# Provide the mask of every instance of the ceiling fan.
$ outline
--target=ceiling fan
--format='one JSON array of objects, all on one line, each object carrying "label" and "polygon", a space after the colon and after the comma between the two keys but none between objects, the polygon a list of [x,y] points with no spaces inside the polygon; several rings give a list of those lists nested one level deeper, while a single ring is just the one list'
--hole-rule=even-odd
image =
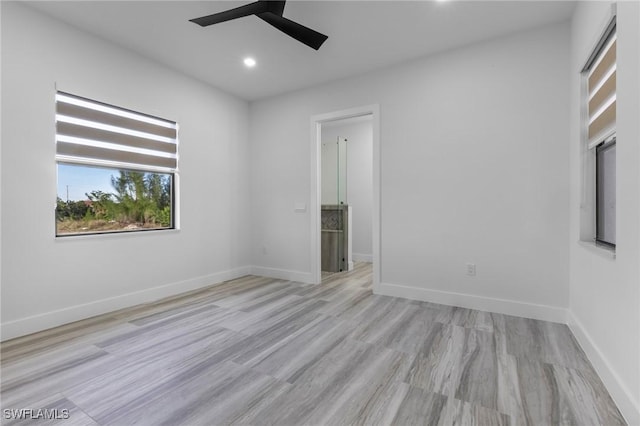
[{"label": "ceiling fan", "polygon": [[251,15],[255,15],[286,34],[314,49],[317,51],[328,37],[327,36],[286,18],[282,16],[286,1],[260,0],[252,3],[222,12],[189,20],[203,27]]}]

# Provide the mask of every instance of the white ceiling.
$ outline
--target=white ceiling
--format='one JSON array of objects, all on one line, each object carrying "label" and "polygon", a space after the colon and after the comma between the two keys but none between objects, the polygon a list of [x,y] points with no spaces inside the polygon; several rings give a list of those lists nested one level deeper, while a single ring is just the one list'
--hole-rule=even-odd
[{"label": "white ceiling", "polygon": [[[79,28],[132,50],[140,54],[247,100],[254,100],[362,73],[449,49],[500,36],[565,20],[571,16],[574,6],[572,1],[418,1],[290,1],[285,6],[284,16],[329,36],[323,46],[316,51],[290,38],[256,17],[252,16],[203,28],[187,20],[250,3],[246,1],[56,1],[28,2],[35,8]],[[259,63],[254,69],[246,69],[242,63],[243,57],[251,55]]]}]

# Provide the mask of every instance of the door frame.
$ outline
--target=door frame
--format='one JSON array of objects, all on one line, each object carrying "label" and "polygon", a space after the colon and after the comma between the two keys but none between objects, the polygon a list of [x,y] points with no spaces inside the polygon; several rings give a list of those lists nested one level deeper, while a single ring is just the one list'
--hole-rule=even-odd
[{"label": "door frame", "polygon": [[380,196],[381,192],[380,177],[381,167],[380,144],[380,108],[378,103],[311,116],[310,150],[311,154],[310,163],[311,174],[310,197],[310,238],[311,268],[312,282],[318,285],[321,281],[321,171],[321,124],[327,122],[367,115],[372,115],[372,184],[373,190],[372,199],[373,203],[372,222],[373,291],[377,294],[380,284],[381,268],[380,259],[381,217]]}]

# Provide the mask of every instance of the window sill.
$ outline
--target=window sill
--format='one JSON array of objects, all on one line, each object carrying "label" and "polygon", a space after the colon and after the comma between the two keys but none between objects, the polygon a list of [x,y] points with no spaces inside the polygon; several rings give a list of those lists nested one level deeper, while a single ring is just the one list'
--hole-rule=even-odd
[{"label": "window sill", "polygon": [[59,236],[54,236],[54,240],[57,242],[68,241],[75,241],[82,240],[82,241],[98,239],[102,240],[126,238],[133,238],[145,236],[171,235],[179,233],[180,229],[176,228],[174,229],[152,229],[141,231],[117,232],[94,233],[65,235]]},{"label": "window sill", "polygon": [[597,244],[592,241],[587,241],[582,240],[578,241],[579,245],[587,250],[604,258],[614,260],[616,259],[616,252],[615,248],[603,245]]}]

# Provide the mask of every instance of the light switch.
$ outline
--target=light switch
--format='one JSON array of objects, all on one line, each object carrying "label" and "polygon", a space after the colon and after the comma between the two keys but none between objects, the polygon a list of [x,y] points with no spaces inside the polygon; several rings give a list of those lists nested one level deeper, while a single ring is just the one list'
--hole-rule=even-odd
[{"label": "light switch", "polygon": [[467,263],[466,266],[467,275],[470,276],[475,276],[476,274],[476,265],[472,263]]},{"label": "light switch", "polygon": [[302,202],[295,202],[294,205],[294,211],[297,212],[306,212],[306,203]]}]

